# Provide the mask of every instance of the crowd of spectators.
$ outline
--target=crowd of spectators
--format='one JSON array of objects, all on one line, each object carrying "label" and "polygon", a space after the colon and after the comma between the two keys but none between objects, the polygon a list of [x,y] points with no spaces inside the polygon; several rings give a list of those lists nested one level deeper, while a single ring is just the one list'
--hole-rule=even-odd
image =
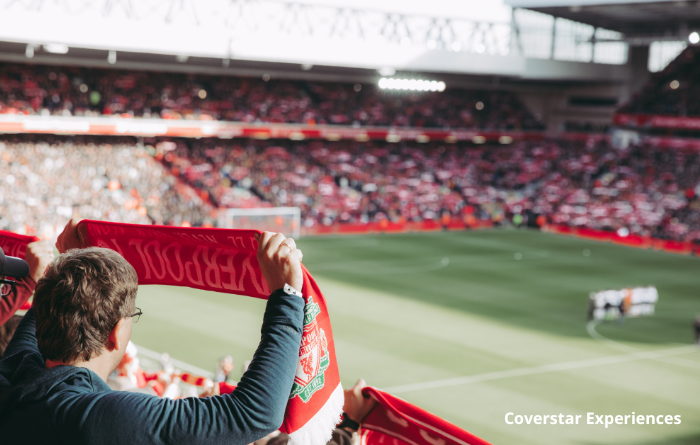
[{"label": "crowd of spectators", "polygon": [[67,137],[19,135],[0,137],[0,229],[53,238],[65,221],[74,216],[134,223],[207,226],[216,224],[216,208],[242,208],[295,206],[301,208],[303,228],[309,229],[339,223],[438,221],[480,219],[502,224],[533,224],[539,215],[552,223],[611,230],[670,239],[700,241],[700,155],[695,152],[657,148],[646,143],[619,150],[605,140],[578,141],[558,139],[500,145],[449,144],[445,143],[326,141],[264,141],[253,139],[161,139],[139,144],[132,138]]},{"label": "crowd of spectators", "polygon": [[534,220],[541,215],[550,223],[575,225],[678,240],[700,240],[700,202],[697,197],[700,174],[700,157],[697,153],[660,149],[646,144],[623,149],[613,148],[609,142],[553,140],[516,143],[504,146],[461,144],[376,143],[308,141],[304,142],[202,139],[197,141],[165,141],[158,144],[156,157],[193,187],[207,191],[215,205],[225,207],[296,206],[302,209],[302,222],[305,227],[338,223],[359,223],[386,220],[398,222],[474,217],[505,223],[517,215]]},{"label": "crowd of spectators", "polygon": [[654,74],[642,90],[635,94],[631,101],[620,109],[621,113],[666,115],[681,116],[700,116],[700,73],[700,49],[691,47],[686,49],[661,72]]},{"label": "crowd of spectators", "polygon": [[444,92],[418,92],[381,90],[376,85],[364,84],[298,81],[271,79],[269,75],[257,78],[202,75],[0,63],[0,113],[14,113],[74,116],[108,116],[229,121],[410,127],[504,129],[543,129],[542,125],[513,92],[469,90],[450,88]]},{"label": "crowd of spectators", "polygon": [[212,221],[210,212],[214,209],[191,188],[174,177],[147,152],[150,147],[139,146],[132,138],[68,138],[24,135],[0,137],[0,229],[38,236],[47,239],[53,239],[71,217],[98,219],[147,224],[202,225]]}]

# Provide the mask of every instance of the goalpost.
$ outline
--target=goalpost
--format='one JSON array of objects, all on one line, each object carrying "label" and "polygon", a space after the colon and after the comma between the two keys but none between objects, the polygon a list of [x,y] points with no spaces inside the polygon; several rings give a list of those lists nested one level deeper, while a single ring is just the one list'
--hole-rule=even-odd
[{"label": "goalpost", "polygon": [[251,208],[245,209],[239,208],[223,209],[219,209],[218,224],[219,228],[249,229],[281,233],[289,237],[296,239],[300,237],[301,213],[299,207],[273,207],[271,208]]}]

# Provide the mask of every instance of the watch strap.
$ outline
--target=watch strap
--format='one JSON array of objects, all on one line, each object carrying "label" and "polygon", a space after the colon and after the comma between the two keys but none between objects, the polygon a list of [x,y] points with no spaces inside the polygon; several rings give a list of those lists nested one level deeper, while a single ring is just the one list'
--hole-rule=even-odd
[{"label": "watch strap", "polygon": [[285,283],[283,290],[286,294],[290,295],[294,295],[299,297],[303,299],[303,297],[302,293],[293,287]]},{"label": "watch strap", "polygon": [[356,431],[360,428],[360,424],[353,420],[352,420],[344,411],[342,416],[343,418],[342,422],[338,425],[338,428],[348,428],[354,431]]}]

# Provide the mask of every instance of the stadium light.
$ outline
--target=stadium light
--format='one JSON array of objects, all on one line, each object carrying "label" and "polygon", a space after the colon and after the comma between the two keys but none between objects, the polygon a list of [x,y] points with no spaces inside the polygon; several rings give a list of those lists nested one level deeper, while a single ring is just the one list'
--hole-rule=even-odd
[{"label": "stadium light", "polygon": [[385,78],[381,78],[378,83],[379,89],[405,90],[416,91],[436,91],[441,92],[445,90],[446,86],[445,82],[441,81],[431,81],[419,79],[407,79]]},{"label": "stadium light", "polygon": [[691,44],[696,44],[700,43],[700,34],[697,32],[693,32],[689,35],[688,39]]},{"label": "stadium light", "polygon": [[44,44],[43,46],[44,50],[50,53],[59,54],[65,54],[67,53],[69,49],[67,45],[63,44],[55,43],[52,43],[48,44]]}]

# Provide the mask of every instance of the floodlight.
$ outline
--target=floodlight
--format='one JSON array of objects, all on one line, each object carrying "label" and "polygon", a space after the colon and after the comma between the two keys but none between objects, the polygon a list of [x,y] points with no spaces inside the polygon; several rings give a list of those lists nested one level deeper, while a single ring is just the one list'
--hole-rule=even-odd
[{"label": "floodlight", "polygon": [[49,44],[44,44],[43,46],[44,50],[50,53],[59,54],[65,54],[67,53],[69,49],[67,45],[58,43],[51,43]]},{"label": "floodlight", "polygon": [[444,91],[446,87],[445,82],[431,81],[420,79],[405,79],[382,78],[377,82],[380,89],[406,90],[415,91]]}]

